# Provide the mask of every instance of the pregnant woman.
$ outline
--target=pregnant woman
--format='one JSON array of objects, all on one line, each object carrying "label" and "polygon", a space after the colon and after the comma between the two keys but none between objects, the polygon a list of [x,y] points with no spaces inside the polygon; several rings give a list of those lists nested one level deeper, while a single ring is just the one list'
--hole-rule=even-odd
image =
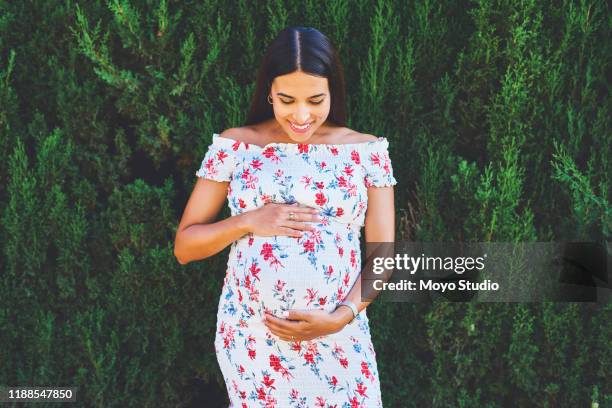
[{"label": "pregnant woman", "polygon": [[[219,302],[214,347],[232,407],[382,407],[379,376],[366,308],[370,302],[361,302],[361,267],[360,234],[365,225],[365,242],[394,242],[394,178],[388,152],[388,139],[351,131],[346,126],[345,92],[342,68],[334,47],[325,35],[313,28],[293,27],[282,30],[266,52],[258,76],[254,95],[245,125],[215,134],[196,175],[198,179],[180,222],[175,243],[175,255],[181,264],[206,258],[231,245],[224,283]],[[215,223],[216,217],[227,199],[232,216]]]}]

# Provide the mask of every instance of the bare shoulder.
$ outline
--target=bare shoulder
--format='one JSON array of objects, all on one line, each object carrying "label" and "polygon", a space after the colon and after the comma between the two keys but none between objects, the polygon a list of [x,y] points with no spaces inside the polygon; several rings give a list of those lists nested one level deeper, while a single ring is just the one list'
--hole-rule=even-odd
[{"label": "bare shoulder", "polygon": [[349,129],[349,132],[346,137],[350,142],[351,143],[363,143],[377,141],[378,137],[374,136],[374,135],[353,131]]},{"label": "bare shoulder", "polygon": [[229,128],[220,133],[221,138],[222,137],[231,139],[246,143],[252,143],[252,136],[253,132],[251,128],[247,127],[232,127],[234,128]]}]

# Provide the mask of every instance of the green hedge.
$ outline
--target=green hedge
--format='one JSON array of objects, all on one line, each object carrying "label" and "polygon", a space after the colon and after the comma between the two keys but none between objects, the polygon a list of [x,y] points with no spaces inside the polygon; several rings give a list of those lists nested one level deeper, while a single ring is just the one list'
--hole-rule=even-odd
[{"label": "green hedge", "polygon": [[[606,1],[339,1],[200,2],[134,1],[85,2],[48,0],[35,2],[0,2],[0,155],[1,257],[0,302],[0,385],[79,386],[79,406],[100,407],[196,406],[199,400],[222,407],[225,392],[213,348],[216,309],[228,253],[181,267],[173,257],[174,233],[213,132],[242,125],[254,86],[254,76],[266,44],[286,25],[314,26],[328,35],[339,47],[346,74],[351,129],[388,137],[396,179],[397,239],[424,241],[497,241],[610,240],[612,225],[610,190],[612,129],[610,87],[611,21]],[[384,405],[391,407],[476,407],[530,406],[539,407],[611,406],[612,306],[592,303],[494,304],[408,304],[375,302],[368,308],[380,368]]]}]

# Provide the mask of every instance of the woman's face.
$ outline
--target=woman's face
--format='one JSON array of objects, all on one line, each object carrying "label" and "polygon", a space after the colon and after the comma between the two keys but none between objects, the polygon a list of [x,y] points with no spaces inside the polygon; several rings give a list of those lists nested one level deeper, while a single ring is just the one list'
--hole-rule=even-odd
[{"label": "woman's face", "polygon": [[271,87],[271,93],[274,115],[286,135],[297,143],[305,143],[326,120],[329,114],[331,104],[328,83],[328,79],[296,71],[292,73],[276,77],[273,81]]}]

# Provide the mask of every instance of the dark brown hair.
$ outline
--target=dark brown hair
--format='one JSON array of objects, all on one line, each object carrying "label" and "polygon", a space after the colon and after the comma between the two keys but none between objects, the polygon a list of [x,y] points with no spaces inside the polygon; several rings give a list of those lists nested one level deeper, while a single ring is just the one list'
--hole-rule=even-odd
[{"label": "dark brown hair", "polygon": [[257,75],[255,92],[253,96],[245,125],[253,125],[274,117],[272,105],[267,101],[272,82],[275,77],[298,71],[313,75],[327,78],[330,92],[331,101],[330,112],[327,120],[339,126],[346,126],[346,100],[343,68],[336,49],[328,38],[317,29],[305,27],[289,27],[282,30],[272,42],[265,53]]}]

